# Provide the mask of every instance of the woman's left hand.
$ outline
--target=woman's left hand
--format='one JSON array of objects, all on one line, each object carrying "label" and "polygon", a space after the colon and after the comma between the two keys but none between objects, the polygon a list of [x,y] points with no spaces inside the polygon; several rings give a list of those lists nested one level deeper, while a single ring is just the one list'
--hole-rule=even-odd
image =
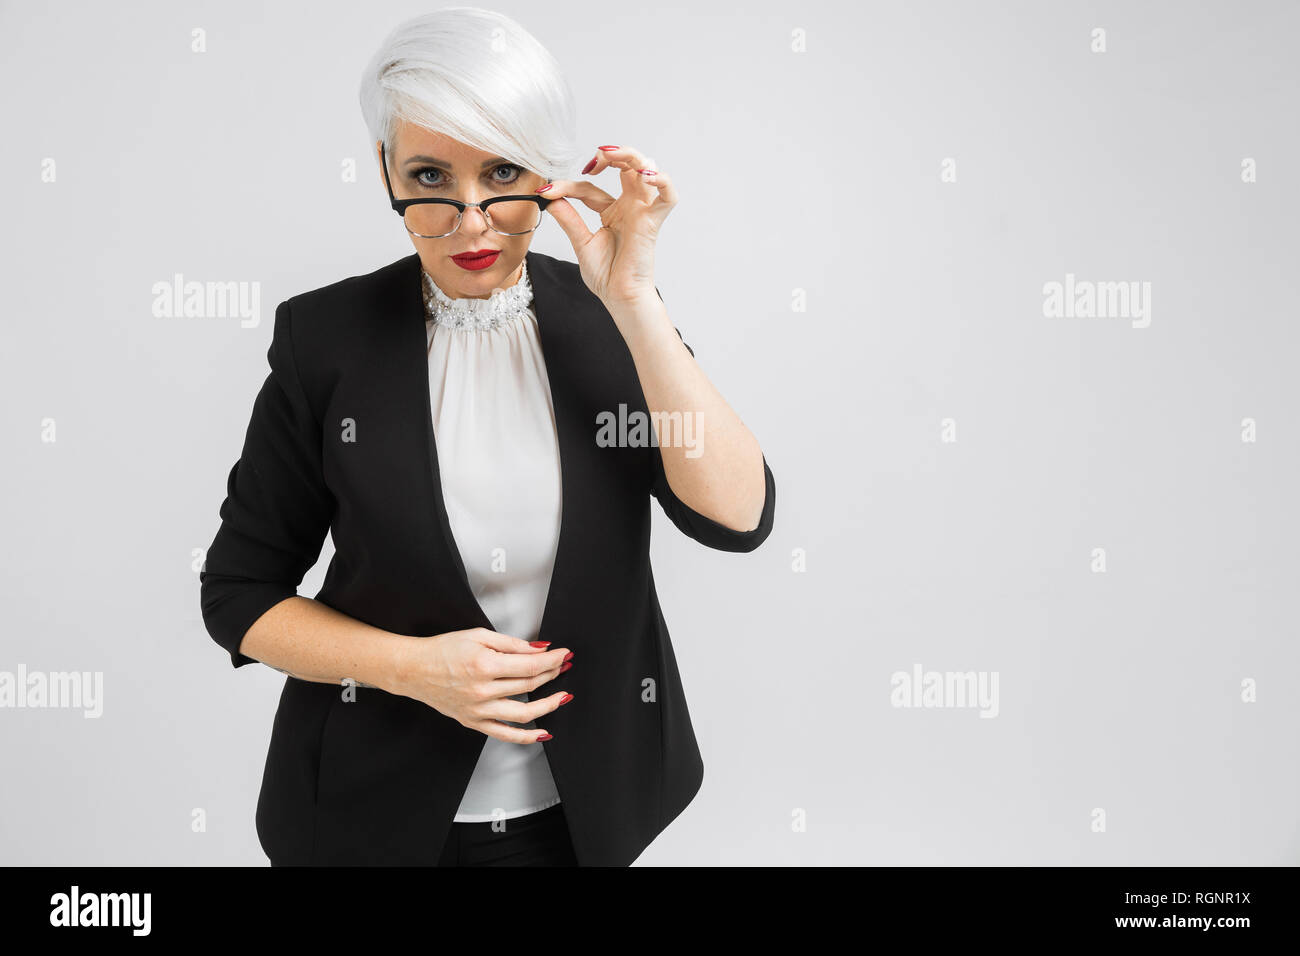
[{"label": "woman's left hand", "polygon": [[[654,159],[646,158],[630,146],[597,147],[595,160],[583,174],[595,175],[608,166],[620,169],[621,194],[616,198],[588,181],[558,180],[537,191],[543,196],[557,200],[546,207],[562,227],[573,244],[584,283],[608,307],[657,298],[654,277],[654,249],[660,226],[678,200],[672,181],[656,167]],[[594,233],[589,230],[579,214],[563,197],[573,197],[600,214],[601,228]]]}]

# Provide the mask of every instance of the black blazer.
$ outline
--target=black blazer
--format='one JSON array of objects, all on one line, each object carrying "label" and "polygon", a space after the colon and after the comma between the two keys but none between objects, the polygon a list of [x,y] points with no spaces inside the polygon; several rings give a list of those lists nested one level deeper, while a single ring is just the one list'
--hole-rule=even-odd
[{"label": "black blazer", "polygon": [[[431,417],[425,318],[418,256],[413,254],[375,271],[292,297],[277,307],[268,359],[272,370],[256,398],[241,455],[229,474],[221,522],[200,576],[204,626],[237,667],[255,662],[238,651],[245,632],[268,608],[293,595],[331,530],[336,551],[316,600],[373,626],[406,635],[428,636],[477,626],[493,628],[473,594],[447,519]],[[702,783],[703,765],[649,564],[651,494],[680,531],[711,548],[747,553],[763,543],[773,526],[774,478],[764,458],[766,500],[757,529],[738,533],[690,509],[669,488],[657,447],[600,447],[596,441],[598,412],[647,409],[631,355],[603,303],[583,284],[577,264],[529,251],[527,263],[554,406],[561,462],[562,512],[558,550],[538,638],[575,650],[575,665],[561,679],[576,701],[544,717],[553,739],[543,743],[581,865],[628,865],[691,801]],[[286,677],[273,725],[256,814],[257,835],[272,864],[435,865],[486,738],[415,699],[359,687],[354,702],[344,702],[340,686]],[[342,441],[348,420],[354,423],[354,441]],[[537,688],[534,699],[558,688],[552,683]]]}]

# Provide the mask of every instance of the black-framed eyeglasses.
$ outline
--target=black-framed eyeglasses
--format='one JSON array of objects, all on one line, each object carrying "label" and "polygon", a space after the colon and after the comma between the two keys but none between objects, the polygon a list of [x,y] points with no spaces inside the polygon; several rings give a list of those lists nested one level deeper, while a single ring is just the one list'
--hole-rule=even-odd
[{"label": "black-framed eyeglasses", "polygon": [[539,195],[511,195],[491,198],[477,203],[441,198],[396,199],[391,186],[383,143],[381,142],[381,163],[392,207],[402,218],[407,231],[418,238],[440,238],[452,235],[460,226],[465,209],[469,207],[479,208],[490,228],[500,234],[510,236],[524,235],[533,231],[540,225],[543,211],[552,200]]}]

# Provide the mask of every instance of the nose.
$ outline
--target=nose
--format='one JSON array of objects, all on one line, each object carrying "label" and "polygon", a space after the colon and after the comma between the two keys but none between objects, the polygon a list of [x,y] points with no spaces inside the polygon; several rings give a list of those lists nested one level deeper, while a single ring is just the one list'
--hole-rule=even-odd
[{"label": "nose", "polygon": [[[487,220],[487,214],[478,206],[469,206],[462,212],[460,231],[477,235],[490,231],[490,225]],[[477,201],[471,198],[467,198],[462,201],[469,202]],[[479,202],[484,201],[480,197]]]},{"label": "nose", "polygon": [[485,212],[477,206],[471,206],[466,208],[462,216],[461,228],[469,232],[478,233],[484,232],[489,228]]}]

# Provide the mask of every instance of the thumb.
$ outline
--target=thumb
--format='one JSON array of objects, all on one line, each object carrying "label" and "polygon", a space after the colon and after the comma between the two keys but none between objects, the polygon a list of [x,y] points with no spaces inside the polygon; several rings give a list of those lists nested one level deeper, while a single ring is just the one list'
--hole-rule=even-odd
[{"label": "thumb", "polygon": [[565,233],[576,251],[590,240],[593,235],[578,213],[566,199],[558,198],[547,204],[546,211],[553,216]]},{"label": "thumb", "polygon": [[479,635],[480,643],[501,653],[540,653],[548,648],[535,648],[527,641],[521,638],[503,634],[493,631],[486,631]]}]

